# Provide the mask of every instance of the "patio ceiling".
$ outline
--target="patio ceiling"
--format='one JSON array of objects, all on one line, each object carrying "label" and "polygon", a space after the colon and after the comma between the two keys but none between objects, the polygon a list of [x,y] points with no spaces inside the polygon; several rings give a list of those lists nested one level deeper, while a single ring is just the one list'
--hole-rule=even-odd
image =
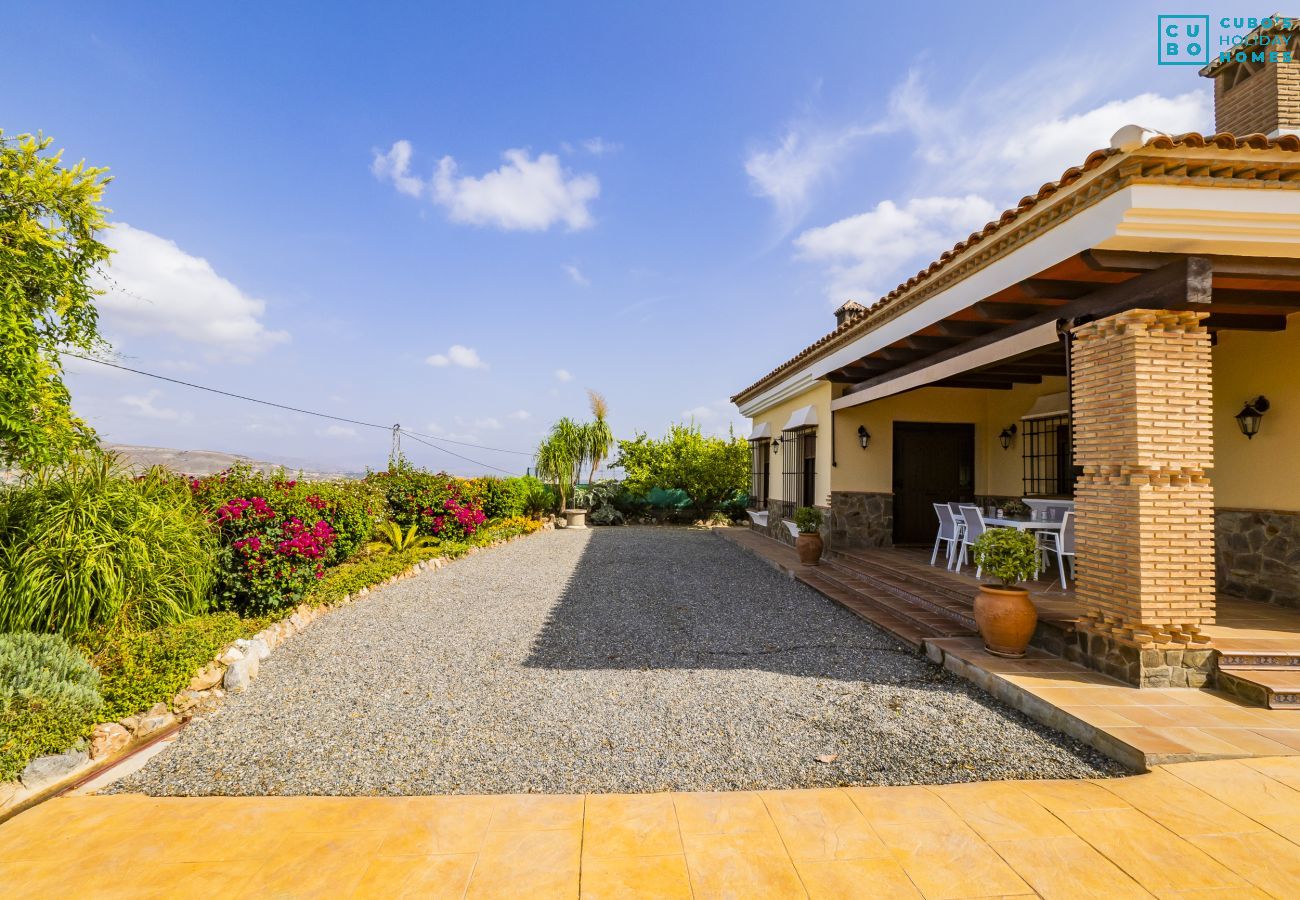
[{"label": "patio ceiling", "polygon": [[[1236,257],[1193,257],[1174,254],[1091,250],[1072,257],[824,375],[828,381],[850,385],[847,394],[867,390],[1001,342],[1014,346],[1010,339],[1058,321],[1078,322],[1132,308],[1201,308],[1210,313],[1206,323],[1212,332],[1223,330],[1281,331],[1286,328],[1287,316],[1300,310],[1300,260]],[[972,356],[972,367],[955,372],[950,364],[928,385],[937,386],[1009,389],[1016,384],[1040,383],[1045,376],[1067,375],[1064,345],[1057,343],[1012,353],[994,362]]]}]

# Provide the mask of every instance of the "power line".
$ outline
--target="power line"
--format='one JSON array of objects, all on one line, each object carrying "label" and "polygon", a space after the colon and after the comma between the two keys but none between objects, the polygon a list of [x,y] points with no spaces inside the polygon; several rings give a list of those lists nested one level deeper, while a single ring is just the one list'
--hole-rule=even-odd
[{"label": "power line", "polygon": [[[393,432],[393,426],[373,423],[296,407],[239,394],[141,370],[88,356],[64,351],[63,355],[174,384],[223,396],[302,414],[369,428]],[[485,446],[431,436],[400,429],[402,433],[437,450],[478,465],[504,472],[508,470],[477,461],[421,439],[426,437],[430,440],[532,457],[532,453]]]}]

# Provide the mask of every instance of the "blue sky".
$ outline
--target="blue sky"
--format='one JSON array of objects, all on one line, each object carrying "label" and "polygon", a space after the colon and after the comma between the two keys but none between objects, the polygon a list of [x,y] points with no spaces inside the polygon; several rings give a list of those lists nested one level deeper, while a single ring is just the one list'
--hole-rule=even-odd
[{"label": "blue sky", "polygon": [[[586,414],[586,388],[605,393],[619,437],[692,417],[710,432],[741,421],[725,399],[828,330],[838,301],[872,301],[998,212],[1087,155],[1127,121],[1162,130],[1212,130],[1211,85],[1189,68],[1155,66],[1155,20],[1163,5],[1132,2],[1065,8],[1030,3],[895,5],[743,3],[694,4],[397,4],[29,5],[9,10],[0,49],[25,63],[10,74],[0,115],[6,134],[43,130],[72,158],[111,167],[115,256],[101,323],[126,365],[285,403],[499,448],[530,449],[554,417]],[[72,361],[74,405],[109,441],[234,452],[355,469],[384,462],[389,436],[240,403]],[[468,474],[479,467],[415,444],[417,462]],[[521,471],[526,457],[453,447],[488,465]]]}]

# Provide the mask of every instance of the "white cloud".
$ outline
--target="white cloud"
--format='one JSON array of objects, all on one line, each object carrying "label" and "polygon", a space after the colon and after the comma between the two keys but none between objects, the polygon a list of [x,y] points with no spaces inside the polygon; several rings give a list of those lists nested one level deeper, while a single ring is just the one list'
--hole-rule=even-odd
[{"label": "white cloud", "polygon": [[316,435],[321,437],[340,438],[353,438],[357,437],[357,429],[351,426],[339,424],[332,424],[324,428],[316,430]]},{"label": "white cloud", "polygon": [[718,411],[708,406],[701,405],[682,411],[682,418],[688,421],[695,421],[702,424],[716,419],[718,415]]},{"label": "white cloud", "polygon": [[531,417],[531,413],[522,409],[520,409],[508,414],[507,418],[519,421],[526,421]]},{"label": "white cloud", "polygon": [[556,379],[562,382],[572,381],[573,377],[571,373],[564,369],[557,369],[554,373]]},{"label": "white cloud", "polygon": [[907,263],[914,262],[919,266],[993,218],[996,208],[987,200],[974,194],[960,197],[927,197],[914,199],[901,206],[887,200],[880,202],[873,210],[843,219],[823,227],[806,230],[794,240],[802,258],[826,264],[830,275],[829,293],[833,302],[856,296],[869,302],[890,288]]},{"label": "white cloud", "polygon": [[445,354],[443,353],[434,354],[426,358],[426,363],[432,366],[439,367],[455,366],[473,369],[487,369],[488,365],[480,358],[476,350],[462,345],[457,344],[450,347]]},{"label": "white cloud", "polygon": [[493,430],[497,430],[503,427],[500,421],[492,417],[484,417],[475,420],[473,424],[475,428]]},{"label": "white cloud", "polygon": [[806,214],[812,190],[830,177],[859,139],[881,130],[879,126],[854,125],[837,130],[821,131],[804,126],[791,126],[775,146],[751,150],[743,164],[754,193],[770,200],[773,204],[783,228],[791,228]]},{"label": "white cloud", "polygon": [[162,396],[161,391],[154,389],[142,395],[126,395],[119,398],[119,402],[131,409],[136,416],[160,421],[183,422],[189,421],[192,417],[190,413],[156,405],[156,401]]},{"label": "white cloud", "polygon": [[473,433],[451,431],[442,427],[439,423],[432,422],[427,425],[425,430],[430,434],[437,437],[452,441],[477,442],[478,436]]},{"label": "white cloud", "polygon": [[585,229],[595,223],[587,205],[599,197],[600,185],[596,176],[589,174],[575,175],[562,168],[558,156],[542,153],[534,159],[525,149],[510,149],[503,154],[504,165],[479,177],[457,175],[457,164],[451,156],[441,158],[431,184],[434,202],[446,208],[451,221],[483,226],[493,226],[507,230],[545,230],[561,222],[571,230]]},{"label": "white cloud", "polygon": [[563,267],[564,270],[575,283],[581,286],[590,286],[590,281],[577,266],[572,264],[565,264]]},{"label": "white cloud", "polygon": [[582,147],[589,153],[595,156],[602,156],[618,152],[622,149],[622,144],[615,142],[607,141],[600,137],[594,137],[582,141]]},{"label": "white cloud", "polygon": [[217,274],[207,260],[186,253],[172,241],[123,223],[115,223],[104,240],[115,249],[106,278],[96,284],[107,292],[97,303],[105,328],[137,335],[165,334],[190,343],[208,347],[224,360],[246,360],[290,338],[288,332],[268,329],[262,321],[266,302],[249,296],[231,282]]},{"label": "white cloud", "polygon": [[373,151],[371,170],[375,177],[382,181],[390,181],[399,192],[417,198],[424,192],[425,184],[419,177],[410,174],[410,162],[412,154],[412,144],[406,140],[397,140],[387,153],[380,153],[377,149]]}]

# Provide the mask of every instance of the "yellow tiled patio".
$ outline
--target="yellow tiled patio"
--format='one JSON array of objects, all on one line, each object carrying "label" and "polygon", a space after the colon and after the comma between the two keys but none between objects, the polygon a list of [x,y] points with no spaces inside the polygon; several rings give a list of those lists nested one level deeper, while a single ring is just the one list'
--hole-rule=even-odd
[{"label": "yellow tiled patio", "polygon": [[150,798],[136,795],[69,797],[51,801],[0,826],[0,882],[7,898],[84,897],[508,897],[512,898],[707,897],[775,898],[1044,896],[1061,897],[1294,896],[1300,881],[1300,758],[1178,764],[1130,778],[1091,781],[987,782],[939,786],[848,788],[751,793],[548,796]]}]

